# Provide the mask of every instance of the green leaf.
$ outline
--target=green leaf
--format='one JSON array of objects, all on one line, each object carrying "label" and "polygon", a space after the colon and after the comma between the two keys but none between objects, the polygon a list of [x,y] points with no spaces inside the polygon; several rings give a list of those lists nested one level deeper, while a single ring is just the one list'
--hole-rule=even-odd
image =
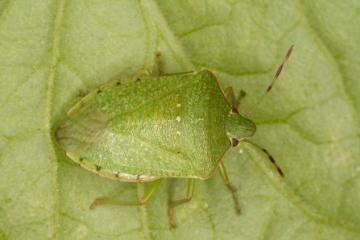
[{"label": "green leaf", "polygon": [[[0,6],[0,239],[268,239],[360,239],[360,144],[359,140],[360,84],[360,2],[355,0],[249,1],[200,1],[160,0],[86,1],[3,0]],[[258,130],[253,141],[266,148],[274,157],[285,173],[285,178],[281,179],[262,152],[250,145],[243,144],[228,155],[225,162],[231,181],[239,190],[242,215],[236,216],[231,196],[218,175],[208,181],[197,181],[194,200],[176,209],[178,228],[174,231],[169,230],[167,211],[168,198],[179,198],[185,194],[185,180],[168,180],[146,207],[105,206],[89,211],[89,206],[97,196],[110,196],[126,199],[135,199],[142,194],[146,186],[112,181],[98,177],[78,167],[69,160],[55,142],[53,131],[69,107],[75,102],[80,91],[86,91],[102,83],[154,67],[154,55],[155,51],[161,51],[166,72],[171,73],[206,68],[212,69],[219,78],[223,87],[233,86],[237,93],[241,88],[248,93],[241,105],[241,112],[255,120]],[[291,43],[295,45],[293,54],[272,92],[257,106],[253,107],[269,83],[277,65]]]}]

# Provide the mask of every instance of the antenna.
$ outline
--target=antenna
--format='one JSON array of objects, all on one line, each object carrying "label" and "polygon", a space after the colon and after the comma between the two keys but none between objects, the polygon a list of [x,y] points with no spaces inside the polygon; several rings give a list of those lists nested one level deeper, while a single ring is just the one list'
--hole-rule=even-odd
[{"label": "antenna", "polygon": [[[291,45],[287,51],[287,52],[282,62],[277,69],[273,77],[271,82],[268,86],[265,91],[259,99],[254,106],[255,106],[255,110],[258,107],[265,97],[272,89],[276,81],[279,77],[282,71],[285,64],[288,60],[289,59],[294,47],[294,45]],[[248,115],[252,115],[250,114],[254,112],[255,111],[253,111]]]}]

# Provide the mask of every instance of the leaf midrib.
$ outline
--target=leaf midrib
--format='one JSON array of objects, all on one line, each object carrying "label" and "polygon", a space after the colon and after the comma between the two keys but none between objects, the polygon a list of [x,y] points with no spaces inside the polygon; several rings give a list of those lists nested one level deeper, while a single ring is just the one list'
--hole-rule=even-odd
[{"label": "leaf midrib", "polygon": [[[52,43],[49,56],[49,74],[47,84],[46,98],[45,129],[47,129],[47,141],[49,145],[49,153],[52,169],[54,173],[54,181],[55,185],[53,191],[54,191],[53,195],[55,200],[54,206],[53,219],[54,232],[52,234],[52,239],[59,239],[60,220],[59,222],[60,214],[60,201],[59,192],[56,190],[59,189],[59,183],[58,168],[57,164],[58,160],[53,147],[52,140],[51,132],[52,126],[52,105],[54,97],[55,79],[56,72],[59,61],[60,55],[60,45],[62,30],[62,26],[65,13],[66,0],[58,0],[55,6],[55,10],[54,23],[49,41]],[[51,159],[51,156],[54,156],[54,159]]]}]

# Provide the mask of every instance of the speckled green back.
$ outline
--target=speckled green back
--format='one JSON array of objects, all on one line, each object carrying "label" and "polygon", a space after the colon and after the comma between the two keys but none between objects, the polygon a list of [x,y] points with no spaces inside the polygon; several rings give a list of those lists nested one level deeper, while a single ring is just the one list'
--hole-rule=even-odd
[{"label": "speckled green back", "polygon": [[143,175],[161,177],[176,177],[205,178],[209,176],[214,169],[216,165],[230,145],[225,132],[225,118],[229,111],[229,107],[222,93],[214,76],[207,70],[196,73],[183,74],[158,77],[145,77],[137,80],[133,79],[106,84],[91,92],[72,108],[57,133],[58,140],[70,158],[91,170],[92,166],[99,172],[103,171],[136,175]]}]

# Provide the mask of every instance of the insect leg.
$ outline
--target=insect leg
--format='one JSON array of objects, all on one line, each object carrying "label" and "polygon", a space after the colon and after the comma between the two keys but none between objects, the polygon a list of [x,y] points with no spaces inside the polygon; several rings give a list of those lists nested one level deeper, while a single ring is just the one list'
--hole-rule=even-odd
[{"label": "insect leg", "polygon": [[234,202],[235,209],[237,214],[240,214],[241,212],[241,210],[238,198],[237,189],[230,183],[229,178],[226,171],[225,167],[222,162],[221,164],[220,162],[219,169],[222,179],[224,183],[231,193],[233,198]]},{"label": "insect leg", "polygon": [[83,90],[79,90],[78,95],[79,98],[81,98],[85,97],[88,93],[88,91]]},{"label": "insect leg", "polygon": [[231,104],[231,108],[233,112],[237,113],[239,112],[239,108],[241,100],[242,99],[246,96],[246,92],[242,90],[240,90],[239,95],[236,97],[234,93],[234,91],[232,87],[227,87],[224,91],[225,98],[226,98],[229,103]]},{"label": "insect leg", "polygon": [[162,179],[158,179],[150,183],[151,184],[142,197],[136,201],[125,201],[117,200],[110,198],[102,197],[96,198],[90,206],[90,209],[94,209],[99,206],[102,205],[123,205],[128,206],[145,205],[153,195],[159,187]]},{"label": "insect leg", "polygon": [[176,224],[174,218],[174,208],[180,205],[188,202],[192,199],[194,191],[195,180],[193,179],[189,179],[187,184],[187,188],[186,197],[182,199],[172,201],[172,200],[169,201],[168,212],[169,221],[171,229],[172,228],[176,228]]},{"label": "insect leg", "polygon": [[264,152],[267,156],[270,161],[275,167],[277,171],[281,177],[284,177],[284,174],[282,170],[279,165],[275,162],[275,160],[269,152],[264,148],[263,148],[255,143],[254,143],[251,141],[247,139],[243,139],[242,141],[241,139],[241,142],[245,142],[250,144],[254,146]]},{"label": "insect leg", "polygon": [[231,87],[227,87],[226,89],[225,87],[224,93],[225,97],[230,104],[231,104],[232,108],[234,107],[234,104],[236,100],[233,88]]},{"label": "insect leg", "polygon": [[155,55],[155,59],[156,71],[156,75],[159,76],[163,75],[164,74],[163,67],[164,69],[164,64],[162,60],[161,54],[160,52],[156,52]]},{"label": "insect leg", "polygon": [[237,96],[235,104],[236,104],[237,109],[239,109],[241,101],[246,95],[246,92],[245,91],[241,89],[239,92],[238,96]]}]

